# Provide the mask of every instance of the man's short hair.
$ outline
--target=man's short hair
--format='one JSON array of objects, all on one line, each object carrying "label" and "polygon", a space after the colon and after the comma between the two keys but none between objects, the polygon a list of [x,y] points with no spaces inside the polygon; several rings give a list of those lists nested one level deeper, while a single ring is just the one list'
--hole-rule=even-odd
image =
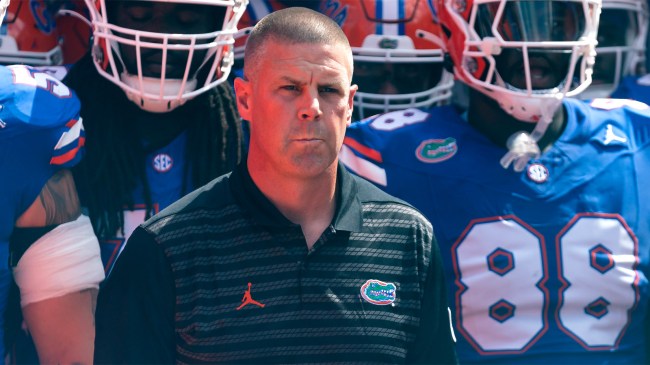
[{"label": "man's short hair", "polygon": [[248,37],[245,50],[244,67],[244,74],[249,76],[258,63],[261,56],[264,52],[264,43],[270,39],[287,44],[306,44],[343,45],[349,50],[351,59],[351,51],[348,39],[337,23],[327,16],[307,8],[299,7],[290,7],[271,13],[260,20],[255,26]]}]

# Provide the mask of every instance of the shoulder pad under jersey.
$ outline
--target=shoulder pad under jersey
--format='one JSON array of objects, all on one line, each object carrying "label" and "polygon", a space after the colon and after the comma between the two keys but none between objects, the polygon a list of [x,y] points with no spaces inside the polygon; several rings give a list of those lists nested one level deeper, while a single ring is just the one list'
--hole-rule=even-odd
[{"label": "shoulder pad under jersey", "polygon": [[1,123],[0,128],[11,130],[7,135],[15,135],[25,130],[44,128],[55,128],[69,124],[71,120],[79,119],[80,103],[73,91],[66,86],[62,82],[51,75],[28,66],[19,65],[0,66],[0,117]]}]

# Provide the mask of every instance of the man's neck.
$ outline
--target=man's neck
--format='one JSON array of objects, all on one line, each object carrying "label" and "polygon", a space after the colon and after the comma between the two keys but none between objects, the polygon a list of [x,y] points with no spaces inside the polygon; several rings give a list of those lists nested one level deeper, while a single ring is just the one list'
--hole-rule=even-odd
[{"label": "man's neck", "polygon": [[[516,119],[501,108],[496,101],[475,90],[470,89],[470,100],[468,112],[468,123],[497,145],[506,148],[506,144],[509,137],[516,132],[523,131],[531,133],[537,124],[525,122]],[[563,104],[553,116],[553,120],[538,143],[539,147],[543,151],[554,143],[560,136],[564,130],[566,122],[566,112]]]},{"label": "man's neck", "polygon": [[308,178],[301,178],[279,173],[269,166],[257,166],[249,164],[249,174],[258,188],[287,219],[296,224],[300,225],[304,234],[308,248],[312,247],[332,221],[336,208],[336,193],[337,165],[335,164],[321,175]]},{"label": "man's neck", "polygon": [[166,146],[186,129],[191,121],[184,119],[183,115],[176,110],[166,113],[153,113],[141,110],[138,110],[138,112],[133,114],[133,125],[144,143],[147,150],[154,150]]}]

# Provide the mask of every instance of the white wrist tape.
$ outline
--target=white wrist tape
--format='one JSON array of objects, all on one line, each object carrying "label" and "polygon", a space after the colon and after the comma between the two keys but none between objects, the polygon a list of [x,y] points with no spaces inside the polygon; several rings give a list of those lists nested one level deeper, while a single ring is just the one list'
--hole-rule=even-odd
[{"label": "white wrist tape", "polygon": [[21,294],[21,306],[24,307],[29,304],[92,288],[99,289],[99,284],[104,278],[104,272],[100,254],[99,243],[93,231],[89,218],[83,215],[74,221],[59,225],[32,244],[17,264],[13,271],[14,277]]}]

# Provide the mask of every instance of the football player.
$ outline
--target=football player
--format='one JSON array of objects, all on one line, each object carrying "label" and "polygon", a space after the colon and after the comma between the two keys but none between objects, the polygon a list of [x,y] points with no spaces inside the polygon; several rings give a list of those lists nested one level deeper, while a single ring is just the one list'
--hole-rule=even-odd
[{"label": "football player", "polygon": [[237,23],[247,5],[244,0],[123,1],[87,0],[94,33],[92,52],[78,62],[64,80],[80,96],[87,135],[87,154],[82,163],[73,170],[79,190],[82,205],[88,208],[90,217],[101,242],[107,271],[131,231],[146,219],[196,187],[231,169],[241,158],[241,125],[227,80],[233,61],[232,43]]},{"label": "football player", "polygon": [[443,254],[457,338],[459,363],[523,364],[642,363],[648,362],[648,281],[650,254],[650,190],[644,187],[650,183],[650,111],[643,103],[612,99],[596,99],[589,103],[571,98],[590,84],[601,4],[599,0],[474,1],[434,0],[434,5],[455,75],[470,87],[469,109],[465,115],[446,105],[425,111],[411,108],[381,115],[349,127],[341,157],[348,168],[419,208],[431,221]]},{"label": "football player", "polygon": [[[20,304],[27,328],[34,339],[41,363],[92,363],[94,340],[94,311],[98,287],[104,276],[98,244],[88,217],[82,215],[72,175],[67,169],[80,161],[84,144],[84,131],[79,113],[79,101],[71,90],[51,76],[26,66],[16,65],[0,67],[0,168],[3,174],[0,184],[0,314],[0,353],[4,357],[4,319],[11,277],[10,268],[20,292]],[[0,0],[0,22],[9,7],[9,0]],[[12,7],[27,6],[27,2],[13,1]]]},{"label": "football player", "polygon": [[333,19],[339,24],[346,35],[352,47],[354,60],[354,69],[353,82],[359,86],[359,90],[355,95],[353,120],[359,120],[380,113],[412,107],[422,108],[449,103],[454,77],[443,68],[444,55],[437,22],[433,21],[426,2],[417,0],[392,1],[326,0],[321,2],[319,10]]},{"label": "football player", "polygon": [[[127,238],[140,223],[196,187],[232,169],[243,154],[240,121],[229,84],[225,81],[232,65],[232,44],[237,22],[246,6],[246,0],[114,1],[110,0],[86,0],[92,24],[93,39],[92,50],[75,64],[64,79],[64,83],[75,91],[81,102],[81,112],[84,118],[86,153],[81,163],[72,169],[82,207],[87,211],[100,243],[104,269],[108,272]],[[16,362],[30,362],[30,358],[24,357]]]}]

